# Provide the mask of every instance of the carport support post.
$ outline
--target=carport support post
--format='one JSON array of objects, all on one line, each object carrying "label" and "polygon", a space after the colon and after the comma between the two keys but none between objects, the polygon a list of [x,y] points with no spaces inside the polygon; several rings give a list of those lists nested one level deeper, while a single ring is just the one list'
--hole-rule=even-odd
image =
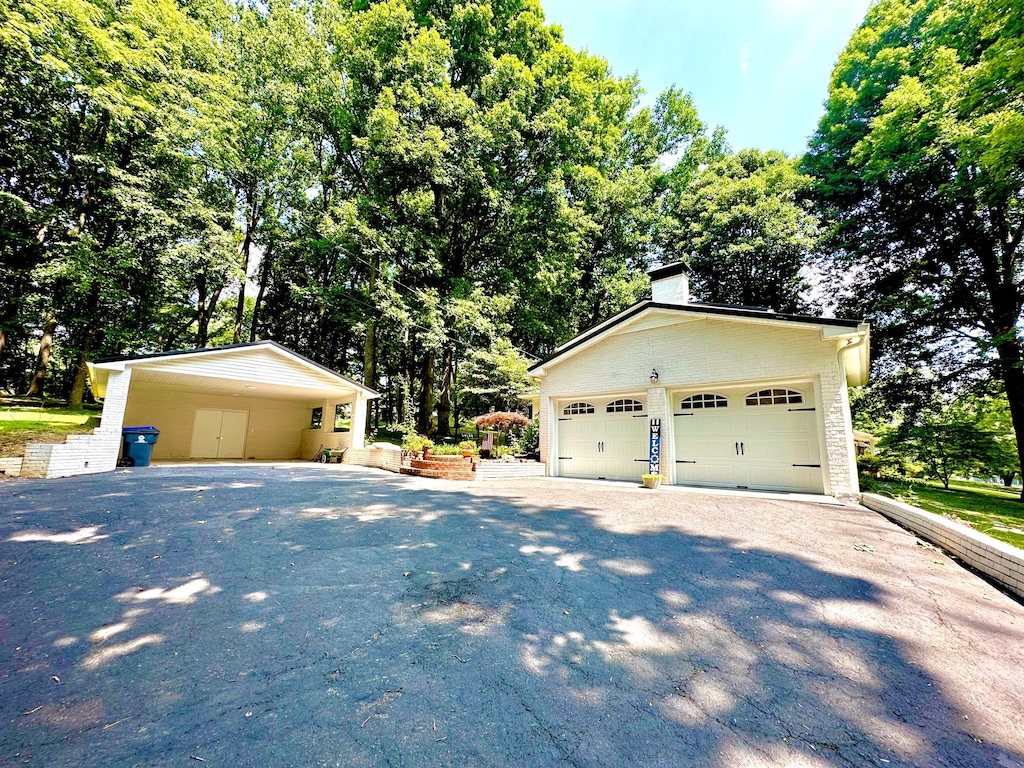
[{"label": "carport support post", "polygon": [[357,393],[353,401],[351,421],[352,442],[351,444],[353,448],[364,448],[367,405],[367,400],[361,393]]},{"label": "carport support post", "polygon": [[670,426],[672,421],[668,406],[667,393],[665,387],[652,387],[647,390],[647,409],[648,419],[660,419],[661,426],[660,439],[660,473],[666,483],[671,484],[674,480],[674,449],[671,438]]},{"label": "carport support post", "polygon": [[100,424],[94,434],[117,437],[112,441],[100,441],[102,456],[96,456],[97,463],[110,471],[116,467],[120,446],[120,438],[123,425],[130,385],[132,369],[124,366],[121,370],[111,370],[107,381]]}]

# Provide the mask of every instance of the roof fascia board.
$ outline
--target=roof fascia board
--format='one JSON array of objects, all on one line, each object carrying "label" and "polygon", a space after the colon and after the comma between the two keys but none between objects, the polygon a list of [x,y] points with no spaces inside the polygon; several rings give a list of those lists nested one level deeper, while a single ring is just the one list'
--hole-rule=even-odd
[{"label": "roof fascia board", "polygon": [[186,360],[202,356],[221,355],[247,350],[257,350],[262,349],[276,352],[318,373],[324,373],[361,393],[368,399],[380,397],[379,393],[301,355],[274,341],[265,340],[257,342],[200,349],[179,351],[101,360],[91,364],[95,367],[110,370],[122,370],[126,368],[150,364],[157,368],[160,360]]}]

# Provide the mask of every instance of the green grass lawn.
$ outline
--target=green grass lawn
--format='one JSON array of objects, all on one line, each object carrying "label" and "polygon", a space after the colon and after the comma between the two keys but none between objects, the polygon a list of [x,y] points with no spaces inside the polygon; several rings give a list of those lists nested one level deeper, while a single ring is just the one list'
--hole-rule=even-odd
[{"label": "green grass lawn", "polygon": [[0,404],[0,457],[18,457],[24,455],[25,446],[30,443],[63,443],[68,434],[90,433],[98,423],[99,410],[93,409],[74,410],[60,407],[17,404]]},{"label": "green grass lawn", "polygon": [[882,482],[862,478],[862,490],[888,496],[967,525],[980,532],[1024,550],[1024,503],[1019,502],[1020,490],[1010,490],[997,486],[972,482],[951,481],[949,492],[937,481],[916,480],[909,482]]}]

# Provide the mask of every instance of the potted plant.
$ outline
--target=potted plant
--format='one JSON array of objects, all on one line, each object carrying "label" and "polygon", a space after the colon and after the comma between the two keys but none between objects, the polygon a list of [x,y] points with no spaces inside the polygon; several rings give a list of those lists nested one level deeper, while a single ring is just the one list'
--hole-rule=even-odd
[{"label": "potted plant", "polygon": [[657,473],[647,473],[642,475],[642,481],[645,488],[654,489],[659,487],[662,479],[662,475]]},{"label": "potted plant", "polygon": [[477,452],[477,448],[475,442],[471,440],[465,440],[460,443],[459,446],[461,450],[461,455],[466,458],[474,456]]}]

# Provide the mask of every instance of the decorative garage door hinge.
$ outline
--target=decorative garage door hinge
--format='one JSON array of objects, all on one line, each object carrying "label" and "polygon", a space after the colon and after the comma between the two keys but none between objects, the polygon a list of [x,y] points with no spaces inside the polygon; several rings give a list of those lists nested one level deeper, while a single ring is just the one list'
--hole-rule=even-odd
[{"label": "decorative garage door hinge", "polygon": [[695,464],[698,462],[694,460],[676,460],[675,464],[676,463],[687,464]]},{"label": "decorative garage door hinge", "polygon": [[790,408],[786,410],[793,412],[812,412],[817,409],[814,407],[805,407],[801,408]]},{"label": "decorative garage door hinge", "polygon": [[804,467],[815,468],[819,468],[822,466],[819,464],[792,464],[793,467]]}]

